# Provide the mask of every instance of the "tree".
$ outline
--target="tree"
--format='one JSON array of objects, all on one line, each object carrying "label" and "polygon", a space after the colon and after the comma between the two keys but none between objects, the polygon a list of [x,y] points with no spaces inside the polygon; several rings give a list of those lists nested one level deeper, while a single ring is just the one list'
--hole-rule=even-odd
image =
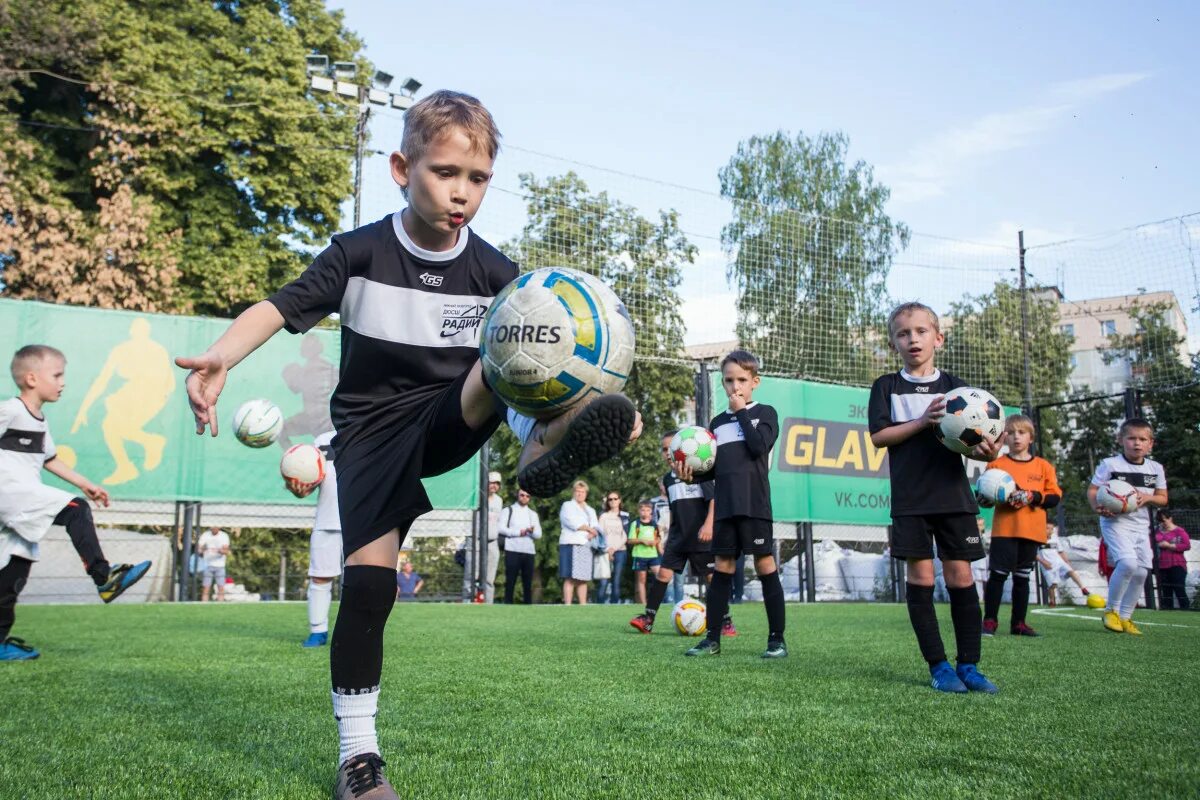
[{"label": "tree", "polygon": [[20,123],[0,147],[6,192],[0,198],[0,279],[12,296],[120,307],[227,315],[262,297],[298,273],[309,256],[304,252],[337,231],[341,201],[349,194],[356,107],[330,96],[309,98],[303,56],[319,50],[336,60],[353,60],[361,44],[319,0],[176,3],[164,0],[130,3],[119,0],[0,0],[1,99],[6,116]]},{"label": "tree", "polygon": [[875,181],[872,166],[860,160],[847,167],[848,138],[843,133],[822,133],[813,139],[799,132],[794,139],[782,131],[740,142],[736,153],[719,173],[722,195],[733,200],[733,219],[722,231],[722,243],[733,258],[728,274],[737,287],[737,338],[762,357],[765,370],[821,380],[860,384],[869,382],[879,371],[882,326],[885,313],[887,277],[893,256],[908,244],[909,228],[892,220],[883,210],[891,191]]},{"label": "tree", "polygon": [[[685,400],[695,394],[692,366],[682,362],[684,330],[679,293],[683,267],[695,261],[696,249],[680,230],[676,211],[661,211],[654,222],[603,192],[594,195],[575,173],[540,180],[526,173],[520,179],[527,196],[527,222],[518,238],[505,244],[503,250],[526,270],[547,266],[568,266],[597,276],[625,300],[635,328],[637,358],[625,391],[643,415],[645,434],[616,460],[593,468],[581,476],[593,488],[589,500],[596,506],[602,493],[616,488],[622,497],[636,499],[655,495],[664,468],[659,454],[658,437],[680,425]],[[571,496],[569,489],[557,497],[534,502],[545,532],[538,549],[545,600],[559,598],[561,587],[556,575],[558,512],[561,502]],[[515,476],[520,447],[511,433],[504,427],[492,440],[490,467]]]}]

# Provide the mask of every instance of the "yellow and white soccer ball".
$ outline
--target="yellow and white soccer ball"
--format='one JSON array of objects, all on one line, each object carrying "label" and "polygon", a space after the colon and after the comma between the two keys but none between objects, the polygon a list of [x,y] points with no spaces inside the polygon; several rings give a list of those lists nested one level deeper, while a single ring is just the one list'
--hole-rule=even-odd
[{"label": "yellow and white soccer ball", "polygon": [[612,290],[592,275],[564,267],[547,267],[522,275],[499,292],[485,315],[480,340],[480,355],[484,377],[495,392],[512,410],[538,418],[553,417],[593,394],[617,393],[623,388],[633,364],[635,338],[632,322],[625,306]]},{"label": "yellow and white soccer ball", "polygon": [[241,404],[234,416],[233,427],[235,436],[242,443],[253,448],[262,448],[268,446],[277,440],[283,425],[283,416],[279,408],[269,400],[259,398]]},{"label": "yellow and white soccer ball", "polygon": [[319,448],[311,444],[297,444],[288,449],[281,459],[280,466],[281,475],[286,479],[294,480],[303,484],[318,484],[324,479],[326,472],[326,465],[324,456]]},{"label": "yellow and white soccer ball", "polygon": [[1087,595],[1086,602],[1087,607],[1093,609],[1100,609],[1106,607],[1106,599],[1102,596],[1095,592],[1091,592]]},{"label": "yellow and white soccer ball", "polygon": [[704,634],[707,629],[706,606],[697,599],[685,597],[676,604],[672,611],[672,621],[678,633],[684,636],[699,636]]}]

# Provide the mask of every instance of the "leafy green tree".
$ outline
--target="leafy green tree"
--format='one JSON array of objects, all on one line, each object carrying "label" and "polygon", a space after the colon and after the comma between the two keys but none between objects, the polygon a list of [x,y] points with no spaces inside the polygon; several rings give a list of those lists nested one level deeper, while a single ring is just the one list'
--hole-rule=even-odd
[{"label": "leafy green tree", "polygon": [[[642,413],[645,433],[617,459],[594,468],[579,476],[591,486],[590,503],[598,509],[603,493],[614,489],[633,501],[658,494],[658,481],[665,469],[659,454],[659,436],[681,424],[685,401],[695,393],[692,366],[682,363],[684,331],[679,293],[684,265],[693,263],[697,251],[680,229],[676,211],[660,211],[657,220],[650,220],[603,192],[594,195],[575,173],[540,179],[526,173],[520,177],[527,199],[527,222],[519,237],[502,247],[525,271],[547,266],[566,266],[596,275],[625,300],[635,327],[637,360],[624,390]],[[558,508],[571,495],[569,490],[554,498],[534,502],[545,530],[537,554],[544,600],[553,601],[562,598],[557,573]],[[505,427],[492,439],[490,467],[515,477],[520,445]],[[630,302],[636,297],[650,302]]]},{"label": "leafy green tree", "polygon": [[1058,445],[1058,457],[1050,460],[1055,464],[1060,484],[1064,492],[1063,504],[1068,520],[1067,534],[1081,533],[1097,535],[1096,518],[1086,500],[1086,492],[1097,464],[1103,459],[1116,453],[1116,432],[1124,413],[1124,402],[1120,396],[1094,398],[1078,398],[1076,402],[1064,408],[1069,419],[1069,425],[1065,424],[1055,431]]},{"label": "leafy green tree", "polygon": [[813,139],[800,132],[793,138],[781,131],[740,142],[734,156],[719,172],[722,195],[733,200],[733,219],[722,231],[722,243],[733,257],[728,274],[737,287],[738,339],[762,357],[766,371],[829,381],[863,384],[879,373],[881,346],[879,335],[886,312],[886,280],[894,255],[908,245],[909,229],[884,213],[890,190],[875,180],[872,166],[862,161],[847,165],[848,138],[843,133],[821,133]]},{"label": "leafy green tree", "polygon": [[108,0],[0,0],[0,102],[15,128],[0,146],[0,166],[7,191],[0,195],[0,278],[13,296],[121,307],[227,315],[262,297],[298,273],[307,259],[304,250],[321,242],[338,229],[340,204],[350,193],[355,106],[331,96],[309,96],[303,57],[321,51],[336,60],[354,60],[361,44],[320,0],[220,0],[208,3]]}]

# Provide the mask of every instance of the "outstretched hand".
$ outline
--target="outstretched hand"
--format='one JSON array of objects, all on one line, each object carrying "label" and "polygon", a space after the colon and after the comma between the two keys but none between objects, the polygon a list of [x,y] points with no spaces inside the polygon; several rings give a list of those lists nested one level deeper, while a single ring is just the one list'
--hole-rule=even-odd
[{"label": "outstretched hand", "polygon": [[206,426],[210,428],[212,437],[218,436],[218,421],[216,411],[217,399],[224,386],[228,372],[222,359],[216,354],[210,351],[196,357],[176,357],[175,364],[179,367],[190,370],[186,380],[186,386],[189,403],[196,421],[196,434],[203,434]]}]

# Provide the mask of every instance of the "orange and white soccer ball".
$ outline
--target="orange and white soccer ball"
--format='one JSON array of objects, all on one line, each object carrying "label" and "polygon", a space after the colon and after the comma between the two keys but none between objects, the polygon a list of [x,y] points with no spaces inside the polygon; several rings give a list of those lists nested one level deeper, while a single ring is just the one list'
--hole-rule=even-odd
[{"label": "orange and white soccer ball", "polygon": [[319,483],[324,479],[326,472],[326,464],[324,456],[319,448],[311,444],[297,444],[288,449],[283,456],[280,463],[280,472],[283,477],[304,484],[314,484]]},{"label": "orange and white soccer ball", "polygon": [[1137,491],[1130,483],[1118,479],[1114,479],[1099,487],[1096,496],[1098,504],[1114,514],[1124,514],[1137,509]]},{"label": "orange and white soccer ball", "polygon": [[672,611],[672,620],[678,633],[684,636],[699,636],[704,634],[707,629],[706,607],[701,601],[686,597],[675,605]]}]

